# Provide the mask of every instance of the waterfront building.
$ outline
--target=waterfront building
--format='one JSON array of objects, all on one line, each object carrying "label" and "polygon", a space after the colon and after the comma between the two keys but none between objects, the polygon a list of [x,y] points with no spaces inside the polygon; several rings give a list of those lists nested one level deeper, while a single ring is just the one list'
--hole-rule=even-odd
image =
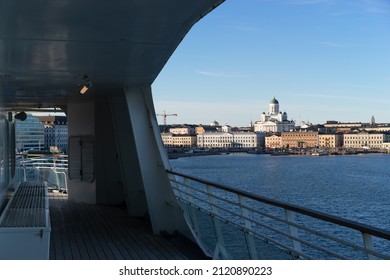
[{"label": "waterfront building", "polygon": [[220,127],[220,131],[225,132],[232,132],[232,127],[228,125],[225,125]]},{"label": "waterfront building", "polygon": [[379,133],[364,131],[360,131],[358,132],[352,133],[348,133],[344,134],[344,148],[361,148],[380,149],[382,148],[384,143],[386,143],[390,142],[390,134],[386,133]]},{"label": "waterfront building", "polygon": [[251,148],[264,147],[265,134],[261,133],[247,132],[215,132],[211,133],[205,133],[197,135],[197,146],[201,148]]},{"label": "waterfront building", "polygon": [[347,133],[355,131],[363,131],[382,132],[386,132],[390,131],[390,123],[376,123],[375,120],[374,116],[372,116],[370,122],[368,123],[355,122],[349,123],[345,123],[334,121],[327,121],[327,123],[323,125],[325,127],[326,133],[336,133],[338,132]]},{"label": "waterfront building", "polygon": [[260,121],[256,121],[254,125],[254,132],[285,132],[294,130],[295,126],[294,121],[288,119],[287,113],[285,112],[282,113],[279,109],[279,102],[274,97],[269,104],[269,109],[268,113],[262,112]]},{"label": "waterfront building", "polygon": [[176,134],[163,132],[161,135],[164,146],[170,148],[174,147],[181,148],[189,148],[196,147],[197,138],[196,135],[184,134]]},{"label": "waterfront building", "polygon": [[66,116],[38,116],[38,118],[44,125],[44,148],[47,149],[53,148],[57,148],[64,151],[68,151],[68,122]]},{"label": "waterfront building", "polygon": [[218,132],[217,127],[218,129],[218,126],[210,125],[200,125],[196,127],[195,128],[195,133],[196,135],[201,134],[213,132]]},{"label": "waterfront building", "polygon": [[390,153],[390,142],[384,142],[382,145],[381,149],[387,151],[385,152]]},{"label": "waterfront building", "polygon": [[39,150],[43,149],[44,145],[44,126],[40,120],[36,117],[31,114],[27,114],[27,118],[24,121],[16,119],[15,124],[16,151]]},{"label": "waterfront building", "polygon": [[390,130],[390,124],[377,124],[377,125],[371,127],[367,127],[363,129],[366,131],[381,132],[389,132]]},{"label": "waterfront building", "polygon": [[173,127],[169,128],[169,132],[176,135],[190,135],[195,133],[195,129],[193,127],[184,125],[183,126]]},{"label": "waterfront building", "polygon": [[176,147],[182,147],[189,148],[196,147],[197,142],[197,138],[196,135],[173,135],[173,146]]},{"label": "waterfront building", "polygon": [[322,125],[316,124],[317,125],[313,125],[312,123],[303,123],[299,126],[296,126],[295,129],[295,131],[313,132],[317,132],[326,134],[327,132],[326,128]]},{"label": "waterfront building", "polygon": [[295,148],[297,147],[302,148],[317,147],[318,145],[318,137],[319,133],[317,132],[282,132],[281,134],[282,142],[282,146],[284,147]]},{"label": "waterfront building", "polygon": [[386,132],[390,131],[390,124],[388,123],[377,123],[374,116],[372,116],[369,124],[365,125],[364,128],[365,131],[385,132]]},{"label": "waterfront building", "polygon": [[280,134],[273,134],[275,135],[266,136],[265,139],[265,147],[269,149],[274,149],[283,147],[282,146],[282,139]]},{"label": "waterfront building", "polygon": [[214,121],[209,124],[211,125],[205,125],[207,126],[200,125],[199,127],[195,128],[195,133],[197,134],[201,134],[207,132],[232,132],[232,127],[226,124],[221,126],[215,119]]},{"label": "waterfront building", "polygon": [[343,134],[319,134],[318,137],[318,143],[319,147],[324,148],[335,148],[342,147],[343,145]]},{"label": "waterfront building", "polygon": [[359,129],[363,128],[363,124],[359,122],[347,123],[340,122],[334,121],[328,121],[323,125],[325,128],[325,133],[339,133],[337,132],[347,133],[355,129]]},{"label": "waterfront building", "polygon": [[163,143],[164,147],[172,147],[173,145],[173,138],[172,140],[173,133],[169,132],[161,132],[161,136]]},{"label": "waterfront building", "polygon": [[232,147],[233,139],[233,135],[232,133],[220,132],[216,132],[214,133],[205,133],[197,135],[197,146],[201,148],[228,148]]}]

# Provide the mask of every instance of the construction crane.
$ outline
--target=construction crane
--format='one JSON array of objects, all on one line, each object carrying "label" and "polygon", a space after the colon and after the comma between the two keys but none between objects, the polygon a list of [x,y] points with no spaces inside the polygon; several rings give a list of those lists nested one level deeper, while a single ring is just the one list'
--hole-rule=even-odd
[{"label": "construction crane", "polygon": [[157,116],[163,116],[163,122],[165,128],[166,125],[166,118],[169,116],[177,116],[177,114],[167,114],[165,110],[164,109],[164,113],[162,114],[157,114]]}]

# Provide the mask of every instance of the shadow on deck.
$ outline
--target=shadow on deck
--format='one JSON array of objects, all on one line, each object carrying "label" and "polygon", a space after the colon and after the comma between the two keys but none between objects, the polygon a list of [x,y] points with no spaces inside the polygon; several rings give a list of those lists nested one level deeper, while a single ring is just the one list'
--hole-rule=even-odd
[{"label": "shadow on deck", "polygon": [[147,219],[133,218],[128,216],[126,210],[120,207],[110,206],[95,205],[71,201],[67,195],[59,193],[51,193],[50,198],[51,239],[50,248],[50,259],[55,260],[121,260],[125,259],[146,260],[172,260],[205,259],[202,253],[195,245],[181,237],[172,237],[168,238],[154,235]]}]

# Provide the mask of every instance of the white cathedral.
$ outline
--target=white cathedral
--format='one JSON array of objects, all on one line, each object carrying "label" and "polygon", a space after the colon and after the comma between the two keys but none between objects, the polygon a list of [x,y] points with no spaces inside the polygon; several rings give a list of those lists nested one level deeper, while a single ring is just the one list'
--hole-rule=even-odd
[{"label": "white cathedral", "polygon": [[282,113],[279,109],[279,102],[274,97],[269,104],[269,112],[266,114],[264,111],[261,115],[261,120],[254,123],[254,132],[284,132],[293,131],[295,126],[294,121],[288,119],[286,112]]}]

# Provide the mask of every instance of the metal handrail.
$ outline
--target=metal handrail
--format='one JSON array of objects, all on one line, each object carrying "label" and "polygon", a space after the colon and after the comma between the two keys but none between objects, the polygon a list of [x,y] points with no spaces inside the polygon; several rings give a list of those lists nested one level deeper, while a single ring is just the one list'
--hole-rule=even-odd
[{"label": "metal handrail", "polygon": [[[301,225],[287,220],[282,219],[276,216],[270,215],[243,205],[239,207],[245,208],[259,214],[272,219],[303,230],[310,233],[320,236],[347,246],[376,256],[385,259],[390,257],[385,255],[369,249],[362,246],[357,245],[351,242],[343,240],[339,238],[331,236]],[[245,219],[257,225],[267,229],[274,232],[278,234],[289,238],[293,240],[298,241],[303,244],[331,255],[340,259],[348,259],[348,258],[320,246],[311,243],[301,238],[293,236],[282,231],[255,220],[236,213],[234,211],[228,210],[220,206],[213,204],[214,207],[227,213],[235,216],[239,218]],[[233,221],[228,220],[224,217],[213,212],[213,216],[217,217],[225,222],[240,228],[242,226],[237,223]],[[178,189],[180,188],[173,187],[174,189],[203,202],[208,203],[205,199],[199,198],[188,192]],[[227,202],[237,206],[240,204],[225,199],[219,198],[214,195],[209,195],[221,201]],[[187,200],[185,202],[191,203],[199,209],[205,212],[209,212],[209,210],[199,205],[196,205]],[[279,242],[278,245],[294,253],[293,249]],[[254,235],[258,235],[258,233],[253,231],[254,230],[246,229],[244,230]],[[303,256],[309,260],[311,258],[299,252],[299,255]],[[272,241],[263,235],[261,237],[268,241]],[[204,194],[207,192],[199,191]],[[179,199],[184,201],[184,199],[180,198]]]},{"label": "metal handrail", "polygon": [[[381,253],[374,250],[372,243],[371,236],[381,238],[390,241],[390,232],[382,229],[339,217],[287,203],[282,202],[264,197],[244,191],[206,180],[180,173],[175,171],[167,170],[168,174],[181,177],[185,179],[218,189],[242,197],[247,198],[258,203],[274,206],[286,211],[290,211],[319,220],[334,224],[360,232],[363,238],[364,246],[352,243],[351,241],[345,240],[314,230],[289,219],[284,219],[259,211],[248,206],[219,197],[214,194],[208,193],[188,184],[171,179],[171,181],[185,187],[202,194],[219,200],[266,217],[276,221],[281,222],[293,228],[302,230],[358,250],[367,254],[368,258],[373,258],[373,256],[389,260],[390,256]],[[255,220],[233,212],[217,205],[213,203],[212,208],[217,208],[240,219],[244,219],[251,223],[273,231],[290,239],[294,242],[298,242],[321,251],[338,258],[346,258],[337,253],[310,243],[298,236],[290,235],[268,226]],[[258,234],[249,229],[245,229],[233,221],[226,221],[226,217],[222,216],[199,205],[195,205],[200,209],[209,213],[244,230],[254,235]],[[192,193],[186,192],[172,185],[177,192],[182,192],[189,196],[193,196],[198,200],[206,204],[210,204],[210,202],[203,198],[197,197]],[[289,248],[290,251],[296,253],[296,248]],[[298,255],[304,256],[302,251]],[[194,204],[193,200],[187,202]]]},{"label": "metal handrail", "polygon": [[[15,176],[15,183],[18,183],[18,181],[26,181],[29,176],[30,180],[42,180],[43,172],[48,172],[54,176],[54,185],[58,187],[62,191],[67,192],[67,181],[68,159],[68,155],[58,154],[49,155],[45,154],[34,154],[29,156],[21,155],[17,155],[17,168],[22,172],[21,177]],[[58,174],[59,175],[64,178],[59,178]]]},{"label": "metal handrail", "polygon": [[308,216],[325,221],[347,227],[366,233],[385,239],[390,240],[390,232],[376,227],[370,226],[357,222],[347,219],[313,210],[288,203],[278,201],[233,188],[220,184],[191,176],[173,171],[167,170],[167,173],[180,176],[184,178],[190,179],[197,182],[211,186],[215,188],[230,192],[242,196],[249,198],[253,200],[275,206],[289,210]]}]

